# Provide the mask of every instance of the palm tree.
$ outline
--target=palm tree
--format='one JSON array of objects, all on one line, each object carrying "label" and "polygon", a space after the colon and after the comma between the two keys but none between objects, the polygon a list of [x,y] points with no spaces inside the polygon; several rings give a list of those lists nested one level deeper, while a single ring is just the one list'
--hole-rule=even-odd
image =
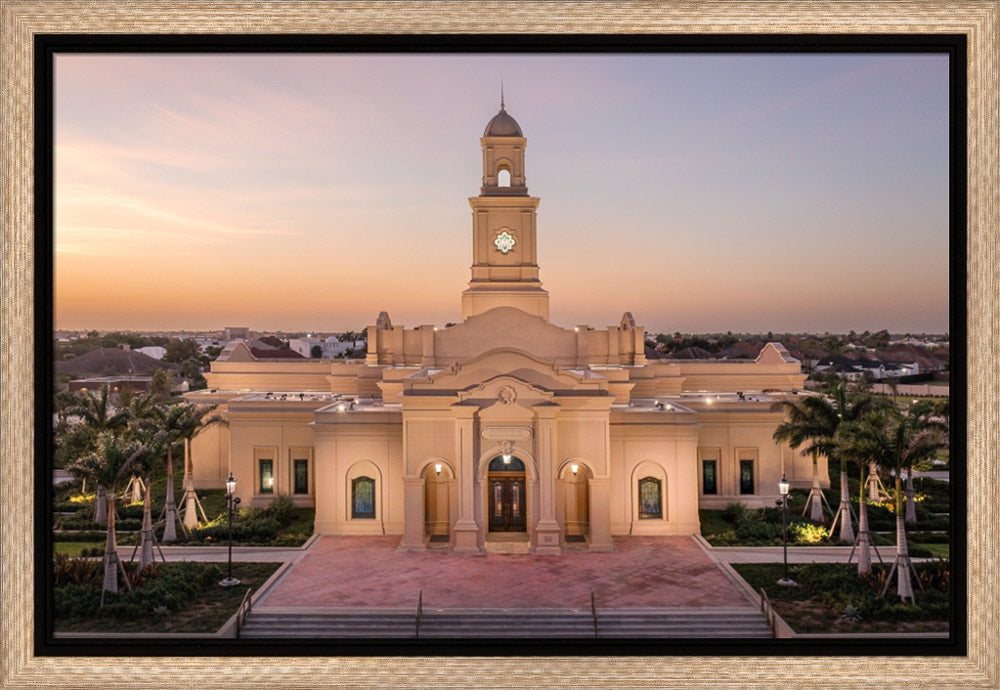
[{"label": "palm tree", "polygon": [[105,592],[118,592],[117,570],[121,569],[127,588],[132,589],[117,553],[114,502],[116,492],[133,472],[141,468],[145,462],[148,449],[136,439],[109,431],[103,431],[98,436],[96,442],[96,451],[79,459],[70,467],[70,471],[79,477],[89,478],[99,485],[105,487],[107,506],[107,534],[104,558],[104,576],[101,600],[102,607]]},{"label": "palm tree", "polygon": [[[85,433],[91,436],[90,451],[96,450],[96,440],[99,433],[119,431],[127,425],[129,418],[127,412],[115,408],[111,401],[111,392],[109,384],[104,384],[96,395],[89,392],[79,398],[77,404],[67,408],[66,413],[70,416],[77,417]],[[98,482],[96,490],[94,522],[105,525],[108,519],[107,510],[109,506],[113,509],[113,504],[109,504],[105,499],[105,487]]]},{"label": "palm tree", "polygon": [[801,455],[811,454],[813,466],[812,486],[807,501],[807,508],[810,512],[810,519],[815,522],[822,522],[822,505],[821,500],[825,501],[819,485],[818,465],[819,441],[826,436],[826,426],[821,414],[816,408],[823,404],[821,396],[810,396],[794,399],[785,399],[772,404],[772,410],[785,412],[786,420],[777,426],[773,434],[774,440],[788,443],[791,448],[796,449],[808,442]]},{"label": "palm tree", "polygon": [[179,436],[185,443],[185,460],[183,508],[185,527],[190,529],[198,525],[197,510],[201,510],[202,518],[207,522],[207,518],[201,505],[194,488],[193,465],[193,456],[191,450],[191,441],[200,433],[209,427],[215,425],[228,423],[220,414],[211,414],[217,405],[199,405],[185,404],[177,426]]},{"label": "palm tree", "polygon": [[154,424],[157,428],[160,442],[166,450],[166,464],[167,468],[166,485],[166,495],[164,509],[165,524],[162,541],[171,542],[177,540],[176,525],[180,522],[176,506],[175,499],[172,454],[173,446],[182,440],[181,429],[185,422],[187,404],[180,403],[165,407],[157,406],[152,408]]},{"label": "palm tree", "polygon": [[902,600],[914,601],[906,534],[901,481],[902,470],[933,456],[946,442],[942,424],[935,418],[926,416],[926,410],[915,405],[904,413],[894,407],[876,410],[870,413],[858,422],[847,426],[842,434],[841,452],[859,459],[867,458],[883,468],[892,469],[895,483],[896,541],[896,555],[883,593],[887,590],[894,570],[898,574],[897,593]]},{"label": "palm tree", "polygon": [[[145,487],[143,499],[143,514],[140,541],[136,548],[140,554],[140,570],[154,563],[153,548],[155,538],[152,525],[151,486],[151,472],[154,465],[162,461],[167,436],[157,428],[156,423],[159,418],[159,397],[155,394],[148,394],[134,397],[130,402],[128,409],[129,417],[129,432],[138,439],[149,449],[145,471]],[[138,476],[133,475],[133,481]]]},{"label": "palm tree", "polygon": [[830,460],[838,460],[840,467],[840,504],[831,524],[830,535],[840,520],[840,540],[850,542],[854,541],[847,470],[847,458],[838,452],[837,431],[842,424],[855,421],[875,407],[876,399],[862,390],[850,393],[845,382],[841,382],[830,391],[829,396],[812,396],[794,400],[782,401],[776,405],[787,412],[788,420],[777,428],[774,435],[775,440],[789,441],[794,449],[806,441],[812,441],[804,452],[812,452],[814,464],[811,519],[817,521],[822,517],[816,459],[819,454],[824,455]]}]

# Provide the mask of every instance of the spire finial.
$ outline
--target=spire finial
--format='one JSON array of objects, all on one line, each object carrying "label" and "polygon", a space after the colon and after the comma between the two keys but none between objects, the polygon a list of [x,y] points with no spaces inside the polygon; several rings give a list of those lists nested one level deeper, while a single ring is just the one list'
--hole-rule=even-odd
[{"label": "spire finial", "polygon": [[501,76],[501,109],[503,110],[505,106],[504,105],[504,96],[503,83],[503,79]]}]

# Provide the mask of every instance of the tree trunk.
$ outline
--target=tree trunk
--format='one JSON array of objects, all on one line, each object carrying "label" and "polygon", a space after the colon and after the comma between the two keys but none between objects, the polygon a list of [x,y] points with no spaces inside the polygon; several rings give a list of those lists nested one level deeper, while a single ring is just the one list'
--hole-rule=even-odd
[{"label": "tree trunk", "polygon": [[866,575],[871,572],[871,564],[870,539],[866,506],[866,502],[863,497],[859,506],[858,565],[858,575]]},{"label": "tree trunk", "polygon": [[[94,522],[98,524],[107,525],[108,521],[108,504],[106,498],[106,493],[103,486],[97,483],[95,502],[95,509]],[[114,512],[112,505],[111,512]]]},{"label": "tree trunk", "polygon": [[118,561],[115,530],[114,493],[108,490],[106,494],[107,514],[107,531],[106,546],[104,556],[104,571],[103,590],[118,593]]},{"label": "tree trunk", "polygon": [[813,455],[813,468],[812,479],[811,498],[810,519],[814,522],[822,522],[823,516],[822,510],[821,493],[818,470],[818,461],[815,452]]},{"label": "tree trunk", "polygon": [[869,462],[868,489],[868,497],[871,502],[879,502],[879,496],[876,466],[874,462]]},{"label": "tree trunk", "polygon": [[162,541],[165,542],[171,542],[176,541],[176,524],[177,520],[174,493],[174,485],[172,461],[172,456],[170,448],[168,446],[167,455],[167,468],[166,487],[165,510],[165,519],[166,519]]},{"label": "tree trunk", "polygon": [[908,470],[906,486],[906,493],[905,522],[912,524],[916,524],[917,520],[915,506],[915,493],[913,479],[913,470],[911,466]]},{"label": "tree trunk", "polygon": [[189,529],[196,528],[199,523],[197,513],[197,508],[194,490],[193,473],[193,468],[190,457],[190,440],[185,440],[185,464],[184,487],[185,491],[184,498],[185,503],[184,508],[184,525]]},{"label": "tree trunk", "polygon": [[847,473],[842,465],[840,476],[841,496],[840,508],[841,518],[840,532],[839,537],[841,541],[852,543],[855,537],[852,522],[850,505],[849,486]]},{"label": "tree trunk", "polygon": [[901,480],[898,472],[895,477],[897,542],[896,556],[897,572],[897,592],[901,600],[915,602],[912,586],[908,551],[902,501]]},{"label": "tree trunk", "polygon": [[151,517],[151,493],[149,489],[149,483],[147,479],[147,489],[145,493],[143,517],[141,536],[140,558],[139,562],[140,570],[145,568],[153,563],[154,559],[153,552],[153,535]]}]

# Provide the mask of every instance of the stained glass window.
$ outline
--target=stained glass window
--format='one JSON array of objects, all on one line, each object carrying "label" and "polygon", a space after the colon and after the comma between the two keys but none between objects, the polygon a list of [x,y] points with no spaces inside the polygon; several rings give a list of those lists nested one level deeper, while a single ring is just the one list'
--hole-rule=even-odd
[{"label": "stained glass window", "polygon": [[352,518],[375,518],[375,480],[368,477],[360,477],[352,480]]},{"label": "stained glass window", "polygon": [[646,477],[639,480],[638,486],[639,500],[639,519],[662,518],[661,491],[661,484],[660,480],[652,477]]},{"label": "stained glass window", "polygon": [[712,495],[717,494],[717,464],[715,459],[707,459],[703,461],[703,494]]},{"label": "stained glass window", "polygon": [[273,458],[259,458],[259,493],[264,494],[270,494],[274,492],[274,467]]},{"label": "stained glass window", "polygon": [[740,494],[754,494],[753,460],[744,460],[740,459]]},{"label": "stained glass window", "polygon": [[293,490],[295,494],[308,494],[308,459],[296,459],[294,462],[294,485]]}]

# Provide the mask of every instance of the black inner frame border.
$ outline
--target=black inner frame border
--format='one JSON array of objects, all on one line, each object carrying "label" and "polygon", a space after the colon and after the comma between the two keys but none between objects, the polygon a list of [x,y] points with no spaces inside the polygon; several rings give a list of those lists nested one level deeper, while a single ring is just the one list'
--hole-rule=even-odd
[{"label": "black inner frame border", "polygon": [[[262,656],[275,655],[313,656],[370,655],[392,656],[691,655],[963,656],[967,654],[967,452],[967,183],[967,37],[962,34],[734,34],[702,35],[680,34],[356,34],[334,35],[308,34],[38,34],[34,36],[34,378],[34,397],[35,623],[35,654],[42,656]],[[949,289],[951,445],[951,618],[948,639],[919,638],[751,640],[381,640],[269,640],[261,643],[235,639],[134,639],[57,640],[53,639],[51,554],[53,494],[51,480],[53,439],[51,435],[53,368],[54,194],[54,58],[61,53],[328,53],[735,53],[755,54],[878,53],[933,53],[949,55],[949,201]]]}]

